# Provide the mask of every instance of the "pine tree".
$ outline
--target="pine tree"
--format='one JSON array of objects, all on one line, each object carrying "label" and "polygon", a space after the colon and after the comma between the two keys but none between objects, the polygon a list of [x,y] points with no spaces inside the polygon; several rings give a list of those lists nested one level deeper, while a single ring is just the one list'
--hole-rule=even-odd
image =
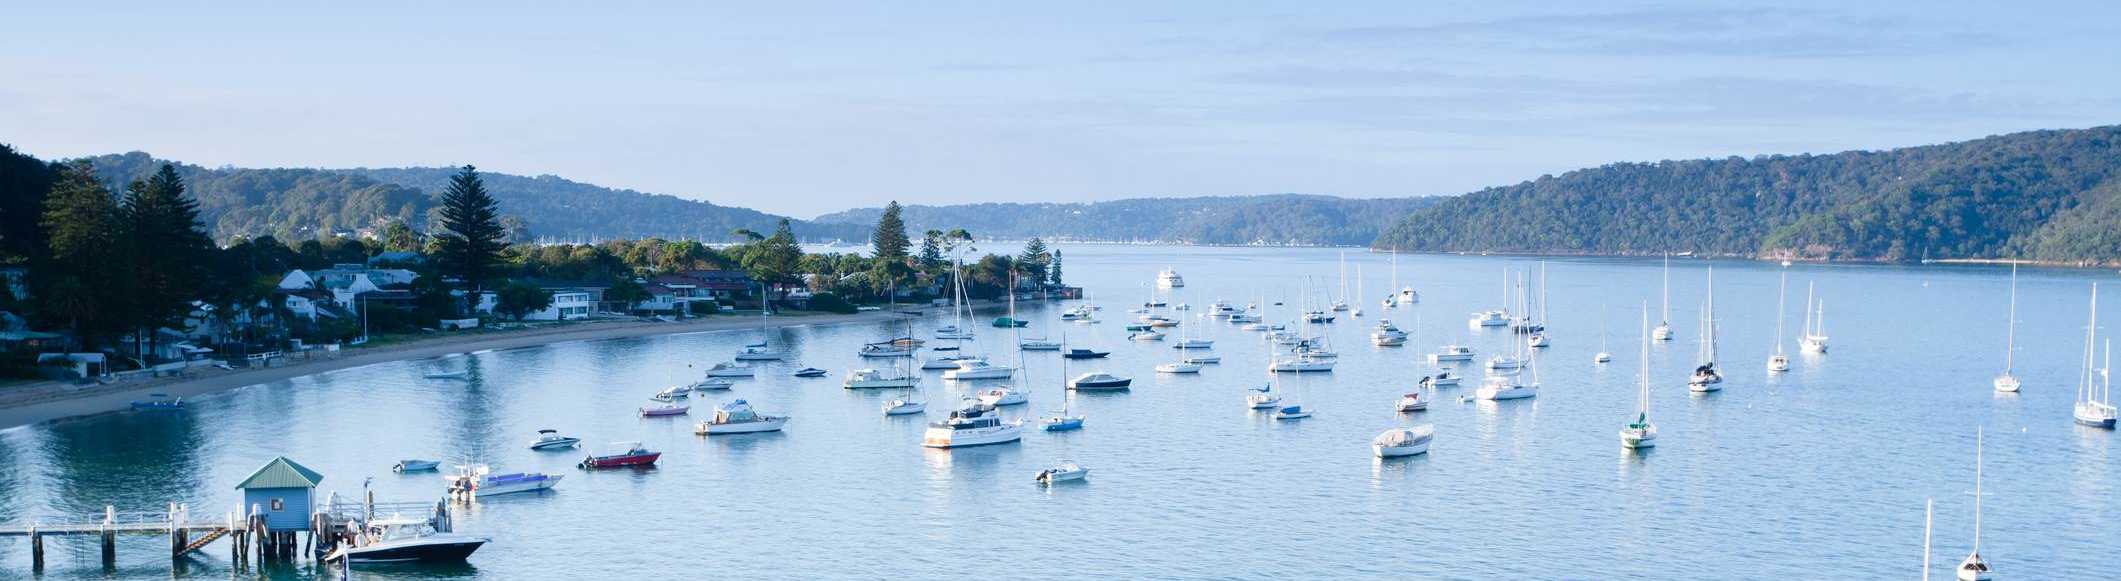
[{"label": "pine tree", "polygon": [[1052,254],[1052,258],[1051,262],[1048,266],[1048,275],[1051,285],[1057,287],[1064,286],[1062,274],[1062,252],[1056,248]]},{"label": "pine tree", "polygon": [[120,228],[119,209],[111,192],[96,178],[94,167],[84,160],[62,166],[44,203],[41,225],[46,234],[52,259],[35,295],[43,306],[43,313],[72,328],[83,348],[94,348],[102,336],[123,327],[121,294],[116,283],[120,273],[127,272],[118,251],[116,234]]},{"label": "pine tree", "polygon": [[895,261],[903,263],[907,260],[910,243],[901,215],[901,207],[893,200],[885,208],[876,225],[872,240],[876,259],[880,261]]},{"label": "pine tree", "polygon": [[938,269],[944,264],[941,246],[942,231],[931,229],[925,232],[919,255],[919,264],[923,269],[932,270]]},{"label": "pine tree", "polygon": [[474,166],[466,165],[452,179],[442,199],[441,215],[444,232],[437,236],[440,266],[444,273],[456,277],[462,286],[475,295],[497,276],[502,252],[508,246],[504,240],[508,233],[499,221],[498,204],[484,188],[483,183]]},{"label": "pine tree", "polygon": [[192,302],[208,294],[209,273],[206,268],[215,248],[200,222],[197,202],[187,196],[184,183],[172,164],[163,164],[156,173],[144,181],[130,183],[120,209],[119,245],[123,250],[132,296],[127,309],[121,312],[136,331],[135,339],[154,344],[158,328],[180,325],[190,313]]},{"label": "pine tree", "polygon": [[1047,274],[1046,268],[1051,258],[1050,251],[1039,237],[1033,237],[1026,245],[1024,249],[1015,262],[1016,266],[1023,275],[1025,279],[1035,281],[1045,281]]}]

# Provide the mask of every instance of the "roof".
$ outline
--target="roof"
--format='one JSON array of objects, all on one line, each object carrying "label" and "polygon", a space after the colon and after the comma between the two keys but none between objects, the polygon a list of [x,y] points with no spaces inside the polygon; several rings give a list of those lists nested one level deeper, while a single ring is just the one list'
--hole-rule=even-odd
[{"label": "roof", "polygon": [[238,484],[236,489],[299,488],[315,488],[323,479],[323,475],[281,456],[272,460]]}]

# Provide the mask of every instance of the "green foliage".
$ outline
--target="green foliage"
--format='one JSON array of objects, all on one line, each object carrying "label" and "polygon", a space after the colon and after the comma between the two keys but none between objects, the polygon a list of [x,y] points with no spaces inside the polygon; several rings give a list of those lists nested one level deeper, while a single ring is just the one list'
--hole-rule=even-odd
[{"label": "green foliage", "polygon": [[604,301],[617,302],[622,304],[624,310],[631,310],[640,304],[653,298],[643,285],[630,278],[622,278],[613,282],[611,286],[603,292]]},{"label": "green foliage", "polygon": [[198,219],[197,203],[186,196],[184,183],[172,166],[166,164],[149,179],[130,183],[120,208],[119,236],[123,241],[121,261],[126,264],[126,287],[130,290],[128,320],[145,335],[157,327],[180,326],[208,281],[208,260],[216,250],[205,234]]},{"label": "green foliage", "polygon": [[837,294],[831,293],[814,294],[810,302],[811,310],[843,314],[849,314],[857,312],[857,307]]},{"label": "green foliage", "polygon": [[84,160],[62,166],[45,202],[41,224],[48,237],[51,258],[39,280],[44,287],[32,293],[43,302],[40,311],[54,322],[70,326],[86,347],[94,347],[100,339],[129,326],[127,296],[118,280],[126,271],[118,237],[121,219],[115,197],[96,177],[93,165]]},{"label": "green foliage", "polygon": [[1042,283],[1046,281],[1048,269],[1053,260],[1053,256],[1041,238],[1033,237],[1026,245],[1023,251],[1017,258],[1015,264],[1022,279]]},{"label": "green foliage", "polygon": [[876,223],[872,237],[872,244],[875,256],[880,261],[905,261],[908,257],[908,252],[910,245],[905,226],[901,216],[901,206],[892,200],[882,211]]},{"label": "green foliage", "polygon": [[519,281],[511,281],[496,291],[495,313],[519,320],[530,314],[549,308],[552,303],[553,293],[535,285]]},{"label": "green foliage", "polygon": [[1052,258],[1051,262],[1048,266],[1049,284],[1055,286],[1063,286],[1064,284],[1062,273],[1062,252],[1056,248],[1052,253]]},{"label": "green foliage", "polygon": [[[1147,198],[1088,203],[987,203],[947,206],[903,206],[904,222],[914,228],[967,227],[990,238],[1122,241],[1168,241],[1204,244],[1365,244],[1408,212],[1436,202],[1436,198],[1355,199],[1285,194],[1281,195],[1185,198]],[[822,215],[815,221],[844,224],[862,224],[878,220],[883,210],[867,208]]]},{"label": "green foliage", "polygon": [[53,165],[17,152],[5,144],[0,144],[0,263],[19,263],[41,259],[46,256],[45,236],[40,226],[45,200],[51,189],[57,173]]},{"label": "green foliage", "polygon": [[739,265],[755,280],[767,285],[779,285],[795,282],[803,254],[791,230],[789,220],[782,219],[777,227],[774,234],[750,243],[729,248],[727,252],[736,258]]},{"label": "green foliage", "polygon": [[457,277],[467,289],[477,290],[498,275],[501,251],[506,248],[506,230],[499,222],[498,203],[486,191],[474,166],[466,165],[452,180],[443,197],[441,216],[444,232],[437,237],[441,241],[438,259],[442,272]]},{"label": "green foliage", "polygon": [[416,252],[422,249],[421,235],[403,221],[392,221],[385,227],[381,236],[384,251],[392,252]]}]

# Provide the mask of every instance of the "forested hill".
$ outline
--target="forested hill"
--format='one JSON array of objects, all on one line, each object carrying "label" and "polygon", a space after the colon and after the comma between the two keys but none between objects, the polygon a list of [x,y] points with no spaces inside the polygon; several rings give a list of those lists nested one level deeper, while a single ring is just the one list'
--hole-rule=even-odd
[{"label": "forested hill", "polygon": [[[1353,199],[1307,195],[1285,194],[1277,195],[1176,198],[1144,198],[1088,203],[985,203],[943,206],[908,205],[903,208],[903,218],[912,233],[932,229],[963,228],[982,238],[1045,238],[1105,241],[1157,241],[1201,244],[1356,245],[1368,243],[1400,216],[1437,201],[1431,198]],[[863,208],[819,216],[815,221],[848,224],[873,224],[882,209]]]},{"label": "forested hill", "polygon": [[1472,251],[1625,254],[1690,251],[1709,254],[1896,261],[1929,258],[2018,258],[2065,262],[2121,263],[2121,125],[2087,129],[2023,132],[1958,143],[1878,151],[1614,164],[1461,195],[1410,214],[1373,243],[1375,247],[1420,251]]},{"label": "forested hill", "polygon": [[[177,163],[177,170],[200,205],[202,218],[215,239],[270,234],[286,239],[310,239],[322,233],[349,232],[402,220],[416,229],[431,230],[429,217],[453,168],[356,169],[352,170],[213,168]],[[530,177],[482,172],[488,189],[500,203],[502,214],[521,220],[533,236],[550,239],[596,239],[658,237],[716,241],[735,240],[730,232],[741,227],[769,233],[779,217],[752,210],[580,183],[550,176]],[[153,173],[163,161],[141,152],[90,158],[105,181],[120,191],[126,183]],[[869,230],[841,225],[820,225],[796,221],[794,231],[808,239],[866,239]]]}]

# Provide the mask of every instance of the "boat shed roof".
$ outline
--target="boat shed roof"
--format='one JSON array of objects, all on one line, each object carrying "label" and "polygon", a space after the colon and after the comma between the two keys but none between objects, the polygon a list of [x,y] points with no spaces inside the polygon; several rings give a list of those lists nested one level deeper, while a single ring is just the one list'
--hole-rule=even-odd
[{"label": "boat shed roof", "polygon": [[323,479],[323,475],[283,456],[277,457],[260,468],[236,486],[237,489],[297,488],[315,488]]}]

